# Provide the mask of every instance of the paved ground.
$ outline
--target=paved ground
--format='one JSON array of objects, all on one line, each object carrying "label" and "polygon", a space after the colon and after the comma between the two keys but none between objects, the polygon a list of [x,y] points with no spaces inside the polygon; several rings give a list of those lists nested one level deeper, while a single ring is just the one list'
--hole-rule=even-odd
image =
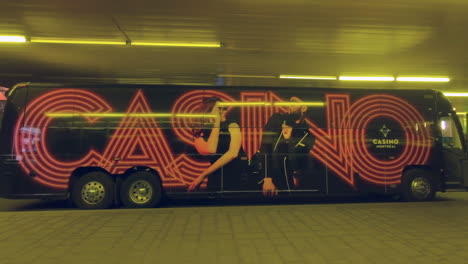
[{"label": "paved ground", "polygon": [[119,209],[95,211],[85,211],[67,208],[65,203],[49,202],[0,200],[0,263],[185,263],[357,263],[468,263],[468,193],[447,193],[438,196],[437,201],[428,203],[404,203],[381,200],[368,201],[356,200],[350,203],[344,200],[316,202],[305,204],[264,204],[250,205],[229,203],[227,207],[219,203],[199,203],[189,206],[185,203],[172,203],[163,208],[136,210]]}]

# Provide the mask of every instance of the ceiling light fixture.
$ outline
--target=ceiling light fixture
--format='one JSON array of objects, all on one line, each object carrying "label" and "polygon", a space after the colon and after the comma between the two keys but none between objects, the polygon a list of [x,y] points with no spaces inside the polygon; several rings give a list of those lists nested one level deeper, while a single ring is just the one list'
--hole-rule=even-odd
[{"label": "ceiling light fixture", "polygon": [[222,44],[218,42],[147,42],[131,41],[131,45],[136,46],[155,46],[176,47],[207,47],[218,48],[222,46]]},{"label": "ceiling light fixture", "polygon": [[394,77],[386,76],[378,76],[374,77],[368,76],[341,76],[340,75],[339,80],[352,81],[394,81],[395,79]]},{"label": "ceiling light fixture", "polygon": [[272,76],[256,75],[243,75],[225,74],[219,74],[218,77],[229,78],[277,78],[276,76]]},{"label": "ceiling light fixture", "polygon": [[22,43],[26,42],[26,38],[23,36],[0,36],[0,42],[4,42],[17,43]]},{"label": "ceiling light fixture", "polygon": [[468,97],[468,93],[453,93],[447,92],[449,93],[444,93],[445,96],[452,97]]},{"label": "ceiling light fixture", "polygon": [[81,39],[76,39],[54,38],[37,38],[33,37],[29,42],[36,43],[42,43],[65,44],[74,44],[109,45],[122,45],[145,46],[155,46],[178,47],[222,47],[221,43],[217,42],[150,42],[128,41],[101,40]]},{"label": "ceiling light fixture", "polygon": [[30,42],[33,43],[39,43],[60,44],[81,44],[102,45],[126,45],[126,41],[120,41],[100,40],[95,40],[75,39],[66,39],[46,38],[31,38]]},{"label": "ceiling light fixture", "polygon": [[410,82],[448,82],[451,80],[447,77],[397,77],[397,81]]},{"label": "ceiling light fixture", "polygon": [[303,75],[280,75],[279,78],[282,79],[300,79],[317,80],[336,80],[336,77],[334,76],[321,76]]}]

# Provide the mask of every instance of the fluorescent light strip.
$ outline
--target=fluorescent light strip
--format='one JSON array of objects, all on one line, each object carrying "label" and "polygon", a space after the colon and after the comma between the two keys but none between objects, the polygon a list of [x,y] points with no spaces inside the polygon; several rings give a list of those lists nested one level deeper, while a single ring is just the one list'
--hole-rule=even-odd
[{"label": "fluorescent light strip", "polygon": [[376,77],[358,76],[341,76],[340,75],[339,80],[352,81],[394,81],[395,79],[396,78],[388,76]]},{"label": "fluorescent light strip", "polygon": [[449,78],[445,77],[397,77],[396,81],[411,82],[449,82],[450,80]]},{"label": "fluorescent light strip", "polygon": [[140,46],[156,46],[177,47],[210,47],[217,48],[221,47],[221,43],[217,42],[166,42],[143,42],[133,41],[132,40],[131,45]]},{"label": "fluorescent light strip", "polygon": [[[43,43],[66,44],[85,44],[108,45],[127,45],[126,41],[97,40],[85,40],[77,39],[43,38],[31,38],[31,43]],[[156,46],[177,47],[221,47],[221,43],[217,42],[183,42],[140,42],[137,41],[128,43],[131,45],[138,46]]]},{"label": "fluorescent light strip", "polygon": [[334,76],[320,76],[302,75],[280,75],[279,78],[282,79],[301,79],[318,80],[336,80],[336,77]]},{"label": "fluorescent light strip", "polygon": [[221,77],[230,78],[278,78],[275,76],[270,76],[254,75],[240,75],[224,74],[220,74],[217,76]]},{"label": "fluorescent light strip", "polygon": [[60,117],[64,118],[77,117],[174,117],[187,117],[208,118],[215,117],[215,115],[209,114],[188,114],[181,113],[177,114],[165,113],[62,113],[59,112],[55,113],[45,113],[46,116],[51,117]]},{"label": "fluorescent light strip", "polygon": [[26,38],[23,36],[0,36],[0,42],[4,42],[17,43],[22,43],[26,42]]},{"label": "fluorescent light strip", "polygon": [[41,43],[62,44],[85,44],[106,45],[126,45],[126,41],[117,41],[97,40],[88,40],[68,39],[61,39],[35,38],[31,38],[30,42],[35,43]]},{"label": "fluorescent light strip", "polygon": [[444,93],[445,96],[452,97],[468,97],[468,93]]}]

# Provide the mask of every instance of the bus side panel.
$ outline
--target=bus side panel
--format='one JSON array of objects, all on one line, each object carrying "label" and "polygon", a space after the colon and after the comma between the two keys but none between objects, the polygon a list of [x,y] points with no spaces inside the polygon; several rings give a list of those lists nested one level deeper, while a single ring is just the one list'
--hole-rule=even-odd
[{"label": "bus side panel", "polygon": [[[401,182],[401,175],[406,166],[425,166],[439,158],[432,139],[434,121],[433,112],[433,99],[424,97],[424,92],[393,91],[339,90],[330,91],[319,89],[311,91],[300,89],[253,88],[175,87],[91,87],[87,88],[31,89],[27,115],[19,126],[20,133],[13,138],[13,124],[7,132],[6,138],[17,143],[16,154],[10,142],[9,152],[22,166],[15,165],[19,177],[10,189],[14,194],[66,194],[70,174],[78,167],[94,166],[103,168],[113,174],[123,173],[133,166],[150,167],[159,173],[166,193],[187,193],[187,188],[228,150],[233,131],[231,124],[236,123],[241,135],[241,146],[237,153],[216,176],[219,183],[214,191],[241,193],[248,191],[261,192],[265,187],[265,178],[275,178],[273,182],[282,194],[305,191],[320,194],[350,194],[362,192],[386,192]],[[216,153],[208,155],[199,152],[194,143],[198,136],[207,141],[213,130],[211,121],[195,115],[201,113],[203,99],[215,97],[225,104],[226,120],[222,126]],[[200,185],[196,192],[209,192],[207,184],[215,181],[211,173]],[[307,108],[295,107],[291,102],[306,102]],[[8,121],[14,124],[23,109],[18,109],[16,115]]]}]

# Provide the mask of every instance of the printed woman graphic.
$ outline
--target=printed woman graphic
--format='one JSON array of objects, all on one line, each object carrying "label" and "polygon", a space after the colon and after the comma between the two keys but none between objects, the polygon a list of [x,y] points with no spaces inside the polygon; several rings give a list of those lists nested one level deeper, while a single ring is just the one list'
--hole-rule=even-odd
[{"label": "printed woman graphic", "polygon": [[[241,147],[241,130],[238,121],[233,118],[226,118],[226,108],[219,106],[221,99],[214,97],[204,98],[201,110],[205,113],[209,113],[213,116],[212,120],[213,124],[211,128],[195,131],[194,136],[195,138],[194,145],[196,149],[200,154],[210,156],[211,166],[202,173],[192,182],[188,188],[189,192],[193,191],[198,188],[205,178],[208,177],[207,187],[209,192],[219,191],[222,183],[224,189],[235,189],[238,184],[243,164],[240,157],[245,155]],[[232,117],[233,111],[230,114]]]}]

